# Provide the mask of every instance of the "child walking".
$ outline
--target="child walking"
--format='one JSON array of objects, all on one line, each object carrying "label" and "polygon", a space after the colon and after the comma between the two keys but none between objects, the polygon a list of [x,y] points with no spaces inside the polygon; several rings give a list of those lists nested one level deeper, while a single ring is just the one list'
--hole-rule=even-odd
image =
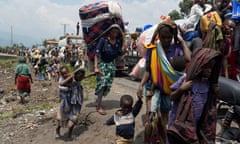
[{"label": "child walking", "polygon": [[116,126],[116,136],[117,134],[116,144],[133,144],[134,133],[135,129],[135,118],[138,114],[139,113],[142,106],[143,101],[142,103],[141,97],[138,97],[138,101],[135,103],[134,107],[132,107],[133,103],[133,99],[132,96],[128,95],[122,95],[120,99],[120,106],[121,108],[115,112],[113,116],[108,120],[107,121],[106,125],[111,125],[115,124]]},{"label": "child walking", "polygon": [[78,69],[76,70],[72,73],[70,73],[67,67],[64,66],[60,68],[59,92],[59,98],[61,102],[57,113],[57,122],[58,120],[56,131],[56,138],[62,137],[61,136],[60,131],[61,127],[65,124],[67,124],[68,130],[68,138],[72,138],[72,133],[74,126],[78,123],[78,119],[81,109],[83,101],[83,88],[80,82],[85,78],[95,75],[94,73],[88,74],[90,75],[85,76],[85,70],[83,69]]}]

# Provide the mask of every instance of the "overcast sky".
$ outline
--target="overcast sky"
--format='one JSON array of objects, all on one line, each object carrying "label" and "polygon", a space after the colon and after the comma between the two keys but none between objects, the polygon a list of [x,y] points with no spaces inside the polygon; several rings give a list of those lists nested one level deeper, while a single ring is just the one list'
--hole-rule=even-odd
[{"label": "overcast sky", "polygon": [[[44,39],[48,39],[53,38],[58,39],[64,32],[64,24],[66,24],[66,32],[71,34],[72,33],[76,33],[76,23],[80,20],[78,12],[79,8],[90,3],[96,2],[100,0],[0,0],[0,32],[11,32],[11,25],[13,35],[22,35],[30,37],[35,40],[33,43],[41,43]],[[158,23],[160,15],[167,15],[171,11],[175,9],[178,10],[178,4],[180,0],[114,0],[119,2],[122,8],[123,20],[129,22],[129,28],[130,32],[134,31],[136,27],[142,27],[146,24],[154,24]],[[9,35],[5,35],[6,39],[9,39]],[[5,37],[0,33],[1,38]]]}]

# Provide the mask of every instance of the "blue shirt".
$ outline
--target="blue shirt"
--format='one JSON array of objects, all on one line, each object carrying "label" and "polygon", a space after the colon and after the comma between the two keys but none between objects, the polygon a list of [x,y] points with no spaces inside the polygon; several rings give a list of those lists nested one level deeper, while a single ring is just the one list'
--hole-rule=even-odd
[{"label": "blue shirt", "polygon": [[111,44],[107,38],[108,37],[102,37],[99,41],[95,50],[95,55],[99,57],[100,57],[100,59],[104,62],[111,62],[118,56],[122,54],[122,41],[118,39],[115,44]]}]

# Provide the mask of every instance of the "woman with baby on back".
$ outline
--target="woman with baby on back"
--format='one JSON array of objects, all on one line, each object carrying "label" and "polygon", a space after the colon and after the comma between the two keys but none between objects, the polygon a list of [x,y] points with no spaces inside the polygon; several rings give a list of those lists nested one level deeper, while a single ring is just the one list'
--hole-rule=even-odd
[{"label": "woman with baby on back", "polygon": [[184,56],[189,61],[191,53],[181,36],[178,36],[177,26],[172,20],[167,20],[160,23],[157,27],[154,33],[150,44],[145,46],[147,48],[146,59],[146,70],[140,84],[137,92],[138,96],[142,96],[143,92],[143,87],[145,83],[151,81],[152,85],[152,92],[153,94],[151,99],[149,111],[147,113],[146,117],[145,130],[144,143],[149,143],[147,144],[153,143],[162,144],[166,143],[166,126],[167,124],[169,111],[171,107],[171,103],[169,95],[171,91],[170,92],[169,86],[179,78],[181,74],[180,74],[173,69],[170,62],[175,56]]}]

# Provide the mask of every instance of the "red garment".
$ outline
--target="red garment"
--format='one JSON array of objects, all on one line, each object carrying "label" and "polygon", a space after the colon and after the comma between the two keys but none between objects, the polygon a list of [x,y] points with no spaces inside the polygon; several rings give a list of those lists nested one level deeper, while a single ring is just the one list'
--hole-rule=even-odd
[{"label": "red garment", "polygon": [[25,92],[30,93],[31,92],[30,85],[30,80],[29,76],[24,76],[18,75],[17,80],[17,90],[21,90]]}]

